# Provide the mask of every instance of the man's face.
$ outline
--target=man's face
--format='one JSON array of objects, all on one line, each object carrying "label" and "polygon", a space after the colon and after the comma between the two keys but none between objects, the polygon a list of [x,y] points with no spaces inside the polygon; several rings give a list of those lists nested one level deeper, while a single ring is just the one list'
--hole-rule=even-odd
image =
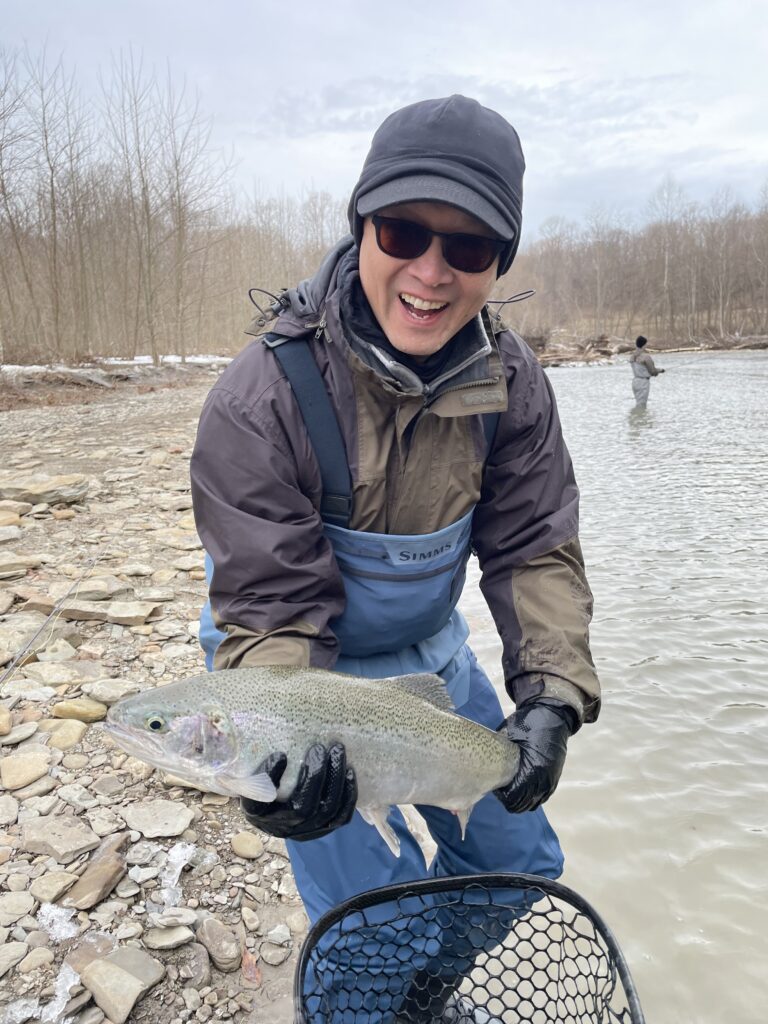
[{"label": "man's face", "polygon": [[[407,260],[390,257],[379,249],[372,218],[365,219],[359,262],[361,283],[377,321],[392,345],[401,352],[414,356],[428,356],[438,351],[468,322],[477,315],[489,297],[496,278],[497,259],[482,273],[466,273],[455,270],[444,260],[440,238],[434,236],[427,251],[415,259]],[[439,202],[414,202],[388,207],[378,212],[383,216],[408,220],[421,224],[435,231],[493,236],[492,231],[478,219],[463,211]]]}]

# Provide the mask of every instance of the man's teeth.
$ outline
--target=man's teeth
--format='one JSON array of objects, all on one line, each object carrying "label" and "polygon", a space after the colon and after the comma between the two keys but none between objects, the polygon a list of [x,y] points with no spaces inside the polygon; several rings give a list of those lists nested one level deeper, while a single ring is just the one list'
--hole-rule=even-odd
[{"label": "man's teeth", "polygon": [[448,303],[438,302],[425,300],[406,293],[401,293],[400,297],[403,301],[417,309],[424,310],[435,310],[444,308]]}]

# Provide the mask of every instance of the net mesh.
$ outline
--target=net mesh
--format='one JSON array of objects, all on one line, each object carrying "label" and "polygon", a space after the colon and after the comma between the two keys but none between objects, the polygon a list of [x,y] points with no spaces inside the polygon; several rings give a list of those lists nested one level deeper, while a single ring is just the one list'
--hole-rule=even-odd
[{"label": "net mesh", "polygon": [[297,1023],[302,1024],[539,1024],[642,1024],[643,1018],[626,964],[611,933],[586,901],[559,884],[531,876],[477,876],[423,881],[364,894],[334,910],[312,929],[303,948],[296,975]]}]

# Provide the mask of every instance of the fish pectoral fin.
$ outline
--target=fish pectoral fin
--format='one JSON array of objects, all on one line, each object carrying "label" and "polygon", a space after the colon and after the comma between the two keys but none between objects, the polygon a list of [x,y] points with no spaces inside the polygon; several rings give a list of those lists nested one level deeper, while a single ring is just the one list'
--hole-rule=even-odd
[{"label": "fish pectoral fin", "polygon": [[218,775],[216,780],[234,796],[243,796],[249,799],[263,803],[271,803],[276,799],[277,790],[269,775],[263,772],[252,776],[242,777]]},{"label": "fish pectoral fin", "polygon": [[400,844],[399,839],[387,820],[389,811],[389,807],[370,807],[362,808],[358,806],[358,811],[366,822],[376,828],[393,854],[398,858],[400,855]]}]

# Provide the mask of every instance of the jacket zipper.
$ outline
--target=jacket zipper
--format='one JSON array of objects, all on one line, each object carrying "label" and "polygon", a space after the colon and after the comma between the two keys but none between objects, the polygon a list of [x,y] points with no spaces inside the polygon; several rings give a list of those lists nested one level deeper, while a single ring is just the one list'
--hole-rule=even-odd
[{"label": "jacket zipper", "polygon": [[430,386],[426,384],[422,393],[425,399],[425,407],[432,403],[428,399],[434,400],[448,393],[465,390],[469,390],[473,388],[481,387],[498,384],[501,378],[495,377],[465,383],[448,387],[436,394],[432,395]]}]

